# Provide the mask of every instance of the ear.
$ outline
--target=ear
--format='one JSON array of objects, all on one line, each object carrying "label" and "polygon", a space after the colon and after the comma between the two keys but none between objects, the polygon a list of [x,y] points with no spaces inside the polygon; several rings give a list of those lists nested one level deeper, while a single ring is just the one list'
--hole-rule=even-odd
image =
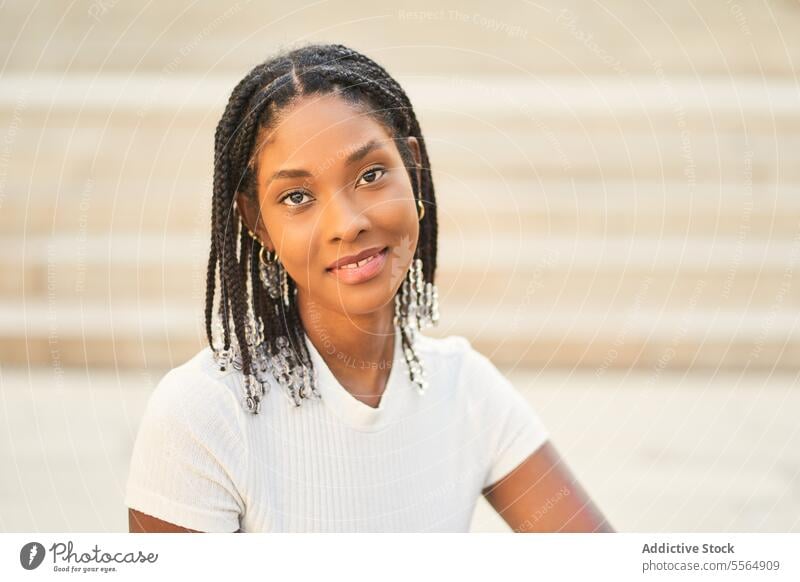
[{"label": "ear", "polygon": [[410,148],[416,165],[417,183],[421,185],[421,163],[422,165],[420,148],[418,140],[413,136],[409,136],[406,140]]},{"label": "ear", "polygon": [[262,244],[270,251],[275,251],[274,247],[261,217],[260,209],[258,203],[254,200],[241,193],[237,193],[236,198],[236,203],[239,214],[246,227],[257,235]]}]

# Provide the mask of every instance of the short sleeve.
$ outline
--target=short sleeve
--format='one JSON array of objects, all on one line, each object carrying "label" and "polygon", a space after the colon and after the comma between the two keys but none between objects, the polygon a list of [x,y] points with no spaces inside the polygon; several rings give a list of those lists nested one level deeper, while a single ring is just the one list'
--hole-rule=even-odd
[{"label": "short sleeve", "polygon": [[207,532],[233,532],[239,529],[245,506],[241,490],[246,467],[246,449],[234,396],[225,385],[186,364],[169,372],[158,384],[149,399],[134,443],[124,503],[130,508],[186,528]]},{"label": "short sleeve", "polygon": [[477,399],[476,414],[481,423],[483,460],[485,465],[484,489],[498,482],[544,444],[549,438],[549,432],[540,417],[523,396],[486,356],[476,351],[470,346],[467,350],[462,374],[466,374],[466,381]]}]

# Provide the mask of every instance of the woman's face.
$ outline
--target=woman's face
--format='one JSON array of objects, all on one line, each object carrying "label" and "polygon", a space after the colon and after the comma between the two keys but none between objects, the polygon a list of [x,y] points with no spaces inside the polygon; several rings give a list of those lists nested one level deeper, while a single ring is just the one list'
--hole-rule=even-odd
[{"label": "woman's face", "polygon": [[[262,137],[256,157],[258,192],[261,217],[256,233],[267,248],[274,250],[298,288],[298,294],[324,307],[353,316],[366,314],[384,308],[393,298],[409,267],[418,242],[419,230],[418,214],[408,173],[393,140],[380,124],[337,96],[328,94],[304,97],[284,111],[276,128]],[[366,252],[370,259],[361,266],[335,266],[336,262]],[[416,163],[420,163],[417,141],[412,137],[407,139]],[[253,224],[240,200],[239,208],[251,228]]]}]

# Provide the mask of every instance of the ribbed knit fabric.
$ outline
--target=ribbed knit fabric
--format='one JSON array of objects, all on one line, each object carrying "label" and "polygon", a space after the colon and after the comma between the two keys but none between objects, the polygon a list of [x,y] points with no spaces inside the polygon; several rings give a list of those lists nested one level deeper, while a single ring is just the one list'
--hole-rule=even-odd
[{"label": "ribbed knit fabric", "polygon": [[420,334],[416,348],[425,368],[430,387],[422,396],[411,385],[396,329],[394,359],[388,383],[376,409],[354,398],[337,380],[309,339],[305,338],[316,370],[321,399],[309,399],[296,408],[276,383],[264,398],[259,416],[242,408],[242,374],[238,371],[219,372],[208,347],[184,364],[169,371],[152,392],[135,441],[124,505],[184,527],[208,532],[255,532],[468,531],[476,501],[485,487],[500,480],[544,443],[549,435],[538,415],[493,364],[460,335],[437,339]]}]

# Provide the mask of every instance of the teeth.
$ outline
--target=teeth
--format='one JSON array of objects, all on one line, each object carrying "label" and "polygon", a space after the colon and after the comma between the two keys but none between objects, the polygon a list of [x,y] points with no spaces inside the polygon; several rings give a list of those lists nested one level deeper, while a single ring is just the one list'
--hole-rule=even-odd
[{"label": "teeth", "polygon": [[362,266],[376,258],[379,253],[376,254],[355,263],[351,263],[338,268],[345,269],[351,269],[358,268]]}]

